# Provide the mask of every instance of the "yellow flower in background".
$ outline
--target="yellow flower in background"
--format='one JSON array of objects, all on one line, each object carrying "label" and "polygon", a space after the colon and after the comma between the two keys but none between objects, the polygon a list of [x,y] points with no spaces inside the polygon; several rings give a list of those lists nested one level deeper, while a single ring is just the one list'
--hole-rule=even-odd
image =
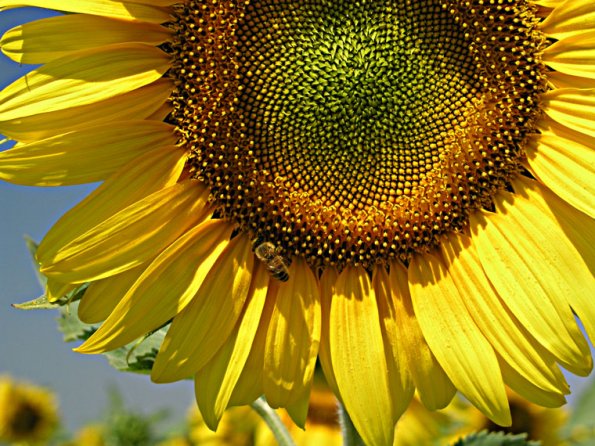
[{"label": "yellow flower in background", "polygon": [[52,392],[40,387],[15,381],[7,376],[0,376],[0,442],[34,444],[45,444],[55,430],[59,422],[57,404]]},{"label": "yellow flower in background", "polygon": [[260,417],[248,406],[230,408],[225,412],[219,424],[216,432],[214,432],[206,425],[204,420],[199,411],[194,406],[191,410],[189,416],[189,438],[192,444],[198,445],[227,446],[265,446],[257,442],[258,430],[268,429]]},{"label": "yellow flower in background", "polygon": [[27,4],[71,13],[25,24],[7,32],[0,41],[2,52],[17,62],[43,65],[0,92],[0,132],[18,143],[0,155],[0,178],[19,184],[52,186],[104,181],[98,189],[58,221],[41,243],[36,257],[48,279],[47,295],[54,300],[83,282],[91,283],[78,308],[82,321],[104,324],[77,350],[96,354],[120,347],[172,320],[151,374],[155,382],[169,382],[195,376],[197,403],[208,427],[215,428],[228,406],[248,404],[262,394],[273,407],[284,407],[298,425],[304,426],[316,358],[367,445],[391,445],[394,427],[415,392],[428,409],[444,408],[458,391],[497,425],[511,424],[505,384],[530,401],[550,408],[562,405],[569,390],[559,366],[584,377],[593,367],[588,345],[575,320],[577,314],[591,339],[595,340],[593,193],[595,133],[595,7],[591,0],[517,0],[323,1],[26,0],[0,0],[0,10]]},{"label": "yellow flower in background", "polygon": [[[223,416],[216,432],[211,431],[196,408],[191,409],[189,420],[191,443],[197,445],[201,444],[235,446],[276,446],[278,443],[272,431],[260,417],[250,408],[246,406],[229,408]],[[329,446],[340,446],[344,444],[338,418],[338,401],[323,379],[315,378],[312,391],[310,396],[309,407],[304,429],[297,427],[290,418],[286,411],[279,409],[277,413],[294,442],[298,446],[320,445]]]},{"label": "yellow flower in background", "polygon": [[158,446],[193,446],[193,443],[192,443],[187,439],[183,437],[174,437],[169,439],[168,439],[158,443]]},{"label": "yellow flower in background", "polygon": [[438,411],[429,411],[418,399],[414,397],[409,406],[397,423],[395,429],[395,436],[393,446],[410,446],[431,445],[444,443],[444,435],[452,422],[452,418],[448,413],[449,408],[459,400],[455,399],[446,409]]},{"label": "yellow flower in background", "polygon": [[[451,443],[470,434],[484,430],[517,434],[526,433],[528,441],[539,441],[542,446],[559,446],[569,444],[561,437],[561,431],[568,417],[568,412],[562,408],[546,408],[534,404],[509,391],[508,394],[512,418],[512,425],[507,427],[498,426],[475,408],[462,400],[455,400],[445,409],[438,413],[449,418],[451,425]],[[452,427],[455,426],[454,433]]]},{"label": "yellow flower in background", "polygon": [[90,425],[83,426],[76,434],[74,439],[66,443],[67,446],[107,446],[105,438],[105,427],[100,424],[88,424]]},{"label": "yellow flower in background", "polygon": [[527,440],[538,441],[544,446],[558,446],[569,444],[561,437],[561,430],[568,417],[567,411],[561,408],[545,408],[532,403],[520,397],[512,392],[508,391],[512,422],[511,426],[505,427],[499,426],[466,401],[460,398],[456,398],[444,409],[437,411],[430,411],[422,405],[418,398],[413,398],[412,402],[396,426],[394,446],[443,445],[456,443],[460,439],[472,434],[484,431],[499,432],[514,434],[527,433]]},{"label": "yellow flower in background", "polygon": [[[339,408],[337,399],[321,375],[316,372],[309,402],[307,418],[303,430],[293,423],[287,412],[279,410],[277,411],[287,430],[297,446],[323,445],[328,446],[340,446],[344,444],[343,435],[339,421]],[[262,427],[259,431],[257,446],[277,446],[277,442],[274,438],[271,431],[261,423]]]}]

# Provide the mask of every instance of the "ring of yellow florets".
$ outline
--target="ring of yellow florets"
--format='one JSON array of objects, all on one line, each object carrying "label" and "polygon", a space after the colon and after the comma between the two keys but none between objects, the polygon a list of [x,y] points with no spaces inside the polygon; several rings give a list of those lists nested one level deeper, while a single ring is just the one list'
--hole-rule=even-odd
[{"label": "ring of yellow florets", "polygon": [[525,1],[394,0],[390,1],[336,0],[266,0],[236,3],[216,0],[209,2],[189,1],[176,9],[176,38],[171,48],[175,61],[171,74],[179,83],[171,98],[174,110],[169,120],[175,124],[182,144],[190,148],[189,170],[208,184],[221,215],[236,222],[242,230],[271,242],[288,255],[303,256],[312,266],[382,263],[393,257],[406,261],[412,252],[429,249],[444,232],[465,228],[470,211],[492,205],[491,198],[521,169],[522,147],[538,113],[538,99],[544,88],[543,68],[538,56],[544,44],[531,8]]}]

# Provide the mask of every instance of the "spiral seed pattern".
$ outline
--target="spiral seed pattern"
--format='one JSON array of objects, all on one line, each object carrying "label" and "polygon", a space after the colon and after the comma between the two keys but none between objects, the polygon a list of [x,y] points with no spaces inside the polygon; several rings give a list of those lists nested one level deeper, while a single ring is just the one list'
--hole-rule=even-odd
[{"label": "spiral seed pattern", "polygon": [[169,119],[177,128],[181,143],[190,148],[189,172],[207,183],[221,215],[236,222],[240,230],[273,243],[288,256],[302,256],[314,267],[354,265],[371,266],[395,257],[407,263],[412,252],[430,250],[446,231],[464,231],[471,211],[492,206],[491,197],[522,169],[523,145],[537,118],[539,97],[545,89],[545,69],[538,57],[546,42],[538,30],[533,8],[527,1],[501,0],[254,0],[250,1],[214,0],[203,2],[190,0],[176,8],[174,45],[168,49],[176,61],[170,73],[178,85],[171,99],[174,109]]}]

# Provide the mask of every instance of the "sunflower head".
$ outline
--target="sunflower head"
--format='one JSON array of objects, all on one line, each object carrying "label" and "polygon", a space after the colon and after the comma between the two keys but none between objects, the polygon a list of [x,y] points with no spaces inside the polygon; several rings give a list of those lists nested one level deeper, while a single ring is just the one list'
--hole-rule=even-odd
[{"label": "sunflower head", "polygon": [[467,228],[469,212],[483,207],[492,209],[494,192],[509,187],[511,178],[522,169],[522,147],[539,114],[539,96],[546,88],[545,70],[540,56],[545,44],[533,6],[525,2],[469,3],[430,0],[415,2],[246,2],[184,3],[176,7],[174,44],[169,48],[175,60],[172,75],[179,81],[172,97],[173,113],[168,119],[177,127],[182,143],[192,151],[188,165],[194,176],[206,182],[220,211],[244,231],[276,244],[286,255],[304,257],[313,267],[386,264],[393,258],[408,262],[412,252],[434,248],[442,234]]},{"label": "sunflower head", "polygon": [[[0,40],[2,51],[16,61],[42,65],[0,92],[0,132],[18,143],[0,154],[0,178],[22,184],[50,186],[102,181],[98,189],[58,221],[39,245],[37,259],[48,280],[46,293],[52,302],[84,283],[89,284],[77,310],[83,321],[103,324],[77,351],[97,354],[121,347],[163,326],[169,327],[150,375],[155,382],[168,382],[195,376],[197,401],[205,425],[214,430],[227,407],[248,404],[263,395],[274,408],[285,408],[296,425],[306,426],[315,365],[319,360],[328,382],[368,445],[392,444],[395,424],[415,394],[427,409],[445,408],[458,391],[499,426],[512,423],[506,386],[533,403],[548,407],[561,406],[570,390],[559,367],[584,376],[593,368],[589,348],[576,316],[592,341],[595,337],[594,281],[595,51],[594,3],[589,0],[253,0],[249,1],[99,0],[88,2],[45,0],[43,6],[70,13],[11,29]],[[0,9],[22,5],[23,0],[4,0]]]},{"label": "sunflower head", "polygon": [[13,443],[25,442],[33,444],[41,444],[48,440],[54,431],[58,424],[57,404],[53,394],[47,390],[36,386],[16,382],[4,375],[0,380],[0,441]]}]

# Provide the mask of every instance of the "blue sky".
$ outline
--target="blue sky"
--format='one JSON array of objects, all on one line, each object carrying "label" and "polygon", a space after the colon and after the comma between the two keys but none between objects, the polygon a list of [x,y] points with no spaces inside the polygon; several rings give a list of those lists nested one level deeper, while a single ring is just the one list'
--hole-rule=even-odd
[{"label": "blue sky", "polygon": [[[32,263],[23,239],[26,234],[39,241],[55,221],[67,210],[78,202],[93,189],[94,185],[54,188],[44,188],[17,186],[0,181],[0,374],[10,374],[14,377],[49,386],[58,393],[62,414],[67,426],[71,429],[99,417],[107,402],[107,390],[110,385],[116,384],[131,407],[151,411],[165,407],[171,409],[178,418],[185,415],[194,399],[193,386],[191,382],[163,385],[152,384],[146,376],[119,373],[112,369],[103,357],[77,354],[71,351],[73,344],[65,344],[56,328],[55,318],[57,314],[51,311],[19,311],[9,307],[11,303],[26,301],[41,295],[42,291],[36,280]],[[0,34],[18,24],[47,16],[47,11],[29,8],[0,12]],[[8,84],[30,70],[31,66],[21,67],[0,54],[0,88]]]},{"label": "blue sky", "polygon": [[[22,187],[0,182],[0,374],[7,374],[48,386],[56,391],[61,402],[61,410],[67,426],[73,428],[99,417],[106,404],[108,386],[115,383],[131,406],[150,412],[162,408],[170,408],[175,416],[182,417],[194,400],[192,382],[163,385],[150,384],[149,377],[119,373],[109,367],[104,357],[80,355],[71,351],[72,345],[63,343],[55,321],[56,314],[47,311],[27,312],[15,310],[10,307],[10,303],[26,301],[39,296],[42,291],[37,283],[31,261],[23,239],[25,233],[38,242],[55,221],[67,210],[78,202],[92,190],[94,186],[51,188]],[[18,24],[47,16],[47,11],[30,8],[24,8],[0,13],[0,34]],[[28,71],[32,67],[20,67],[0,54],[0,87],[4,86]],[[586,384],[586,380],[569,376],[574,395]]]}]

